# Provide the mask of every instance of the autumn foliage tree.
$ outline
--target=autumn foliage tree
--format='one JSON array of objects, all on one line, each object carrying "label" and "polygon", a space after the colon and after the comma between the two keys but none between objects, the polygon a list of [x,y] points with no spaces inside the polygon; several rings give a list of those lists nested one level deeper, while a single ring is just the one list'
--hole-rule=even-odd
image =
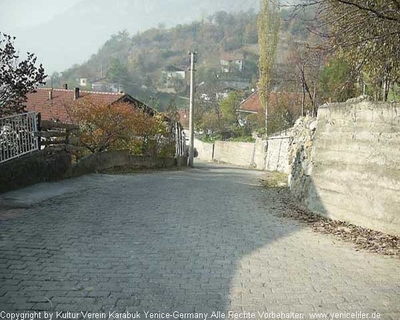
[{"label": "autumn foliage tree", "polygon": [[166,156],[173,152],[174,141],[171,140],[170,132],[164,117],[160,115],[150,115],[140,108],[135,108],[132,104],[119,102],[112,104],[101,103],[95,102],[89,99],[85,99],[71,106],[67,107],[73,119],[80,126],[79,143],[93,153],[96,153],[111,150],[129,150],[131,153],[141,155],[159,155]]}]

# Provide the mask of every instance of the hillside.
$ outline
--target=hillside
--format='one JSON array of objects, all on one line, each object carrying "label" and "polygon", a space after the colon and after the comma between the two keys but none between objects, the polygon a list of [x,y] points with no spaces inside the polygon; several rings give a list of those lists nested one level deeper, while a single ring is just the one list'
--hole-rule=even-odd
[{"label": "hillside", "polygon": [[[51,84],[56,87],[66,83],[71,87],[79,84],[79,79],[84,78],[88,80],[88,90],[92,83],[100,80],[104,82],[113,83],[144,102],[164,110],[171,99],[175,99],[176,104],[180,104],[176,97],[182,95],[186,95],[186,81],[182,79],[172,79],[174,83],[165,79],[165,71],[172,67],[185,71],[188,65],[188,51],[195,50],[198,54],[197,75],[197,83],[205,82],[207,86],[215,86],[217,80],[227,86],[226,81],[244,82],[249,87],[254,86],[258,78],[257,14],[252,10],[245,12],[230,14],[224,11],[220,11],[200,21],[168,28],[161,26],[132,35],[126,30],[119,32],[106,41],[96,54],[92,55],[89,60],[80,65],[76,65],[59,74],[53,74]],[[289,35],[294,34],[298,37],[306,37],[307,33],[293,21],[282,23],[281,39],[285,39]],[[221,72],[220,59],[235,59],[239,57],[245,60],[244,70],[230,70],[230,72]],[[174,89],[167,94],[160,89],[166,87]],[[279,47],[282,52],[286,49],[284,40]],[[282,11],[282,16],[288,16],[287,12]]]}]

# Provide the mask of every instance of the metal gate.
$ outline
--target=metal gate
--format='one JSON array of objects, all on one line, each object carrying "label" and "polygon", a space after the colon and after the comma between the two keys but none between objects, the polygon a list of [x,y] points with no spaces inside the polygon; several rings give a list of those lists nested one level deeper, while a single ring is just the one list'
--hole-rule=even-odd
[{"label": "metal gate", "polygon": [[0,119],[0,163],[2,163],[29,153],[39,150],[38,138],[36,134],[37,130],[37,115],[34,111],[22,114],[1,118]]}]

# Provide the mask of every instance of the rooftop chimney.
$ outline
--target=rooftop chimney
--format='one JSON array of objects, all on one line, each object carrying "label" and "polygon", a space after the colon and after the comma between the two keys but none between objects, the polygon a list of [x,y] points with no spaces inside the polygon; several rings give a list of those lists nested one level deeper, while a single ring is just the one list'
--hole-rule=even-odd
[{"label": "rooftop chimney", "polygon": [[75,87],[74,90],[74,100],[77,100],[79,98],[79,94],[80,90],[79,87]]},{"label": "rooftop chimney", "polygon": [[53,98],[53,89],[50,89],[49,92],[49,100],[51,101]]},{"label": "rooftop chimney", "polygon": [[67,90],[68,88],[68,84],[64,83],[66,84],[63,84],[63,89]]}]

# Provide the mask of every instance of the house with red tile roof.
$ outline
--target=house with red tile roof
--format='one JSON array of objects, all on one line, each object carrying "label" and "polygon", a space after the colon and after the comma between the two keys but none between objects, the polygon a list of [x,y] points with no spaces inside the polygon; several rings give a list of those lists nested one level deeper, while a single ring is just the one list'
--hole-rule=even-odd
[{"label": "house with red tile roof", "polygon": [[34,93],[30,93],[27,95],[26,110],[41,113],[42,120],[48,120],[66,123],[74,123],[67,110],[66,106],[88,99],[93,102],[96,102],[104,104],[113,104],[119,102],[124,102],[132,104],[133,107],[142,109],[150,115],[154,115],[156,111],[137,100],[128,94],[122,93],[99,92],[83,91],[78,88],[74,88],[73,90],[63,89],[39,88]]},{"label": "house with red tile roof", "polygon": [[263,111],[263,107],[262,107],[258,92],[257,91],[253,93],[241,103],[239,108],[238,111],[240,113],[247,114],[251,114],[262,113]]},{"label": "house with red tile roof", "polygon": [[[285,108],[291,111],[295,117],[300,117],[301,111],[301,93],[291,92],[276,92],[274,91],[270,93],[269,108],[269,113],[273,112],[273,110],[277,108],[280,103],[284,104]],[[264,113],[266,109],[262,106],[258,91],[256,91],[241,103],[239,108],[237,111],[242,118],[250,114]],[[306,99],[308,103],[310,99]]]}]

